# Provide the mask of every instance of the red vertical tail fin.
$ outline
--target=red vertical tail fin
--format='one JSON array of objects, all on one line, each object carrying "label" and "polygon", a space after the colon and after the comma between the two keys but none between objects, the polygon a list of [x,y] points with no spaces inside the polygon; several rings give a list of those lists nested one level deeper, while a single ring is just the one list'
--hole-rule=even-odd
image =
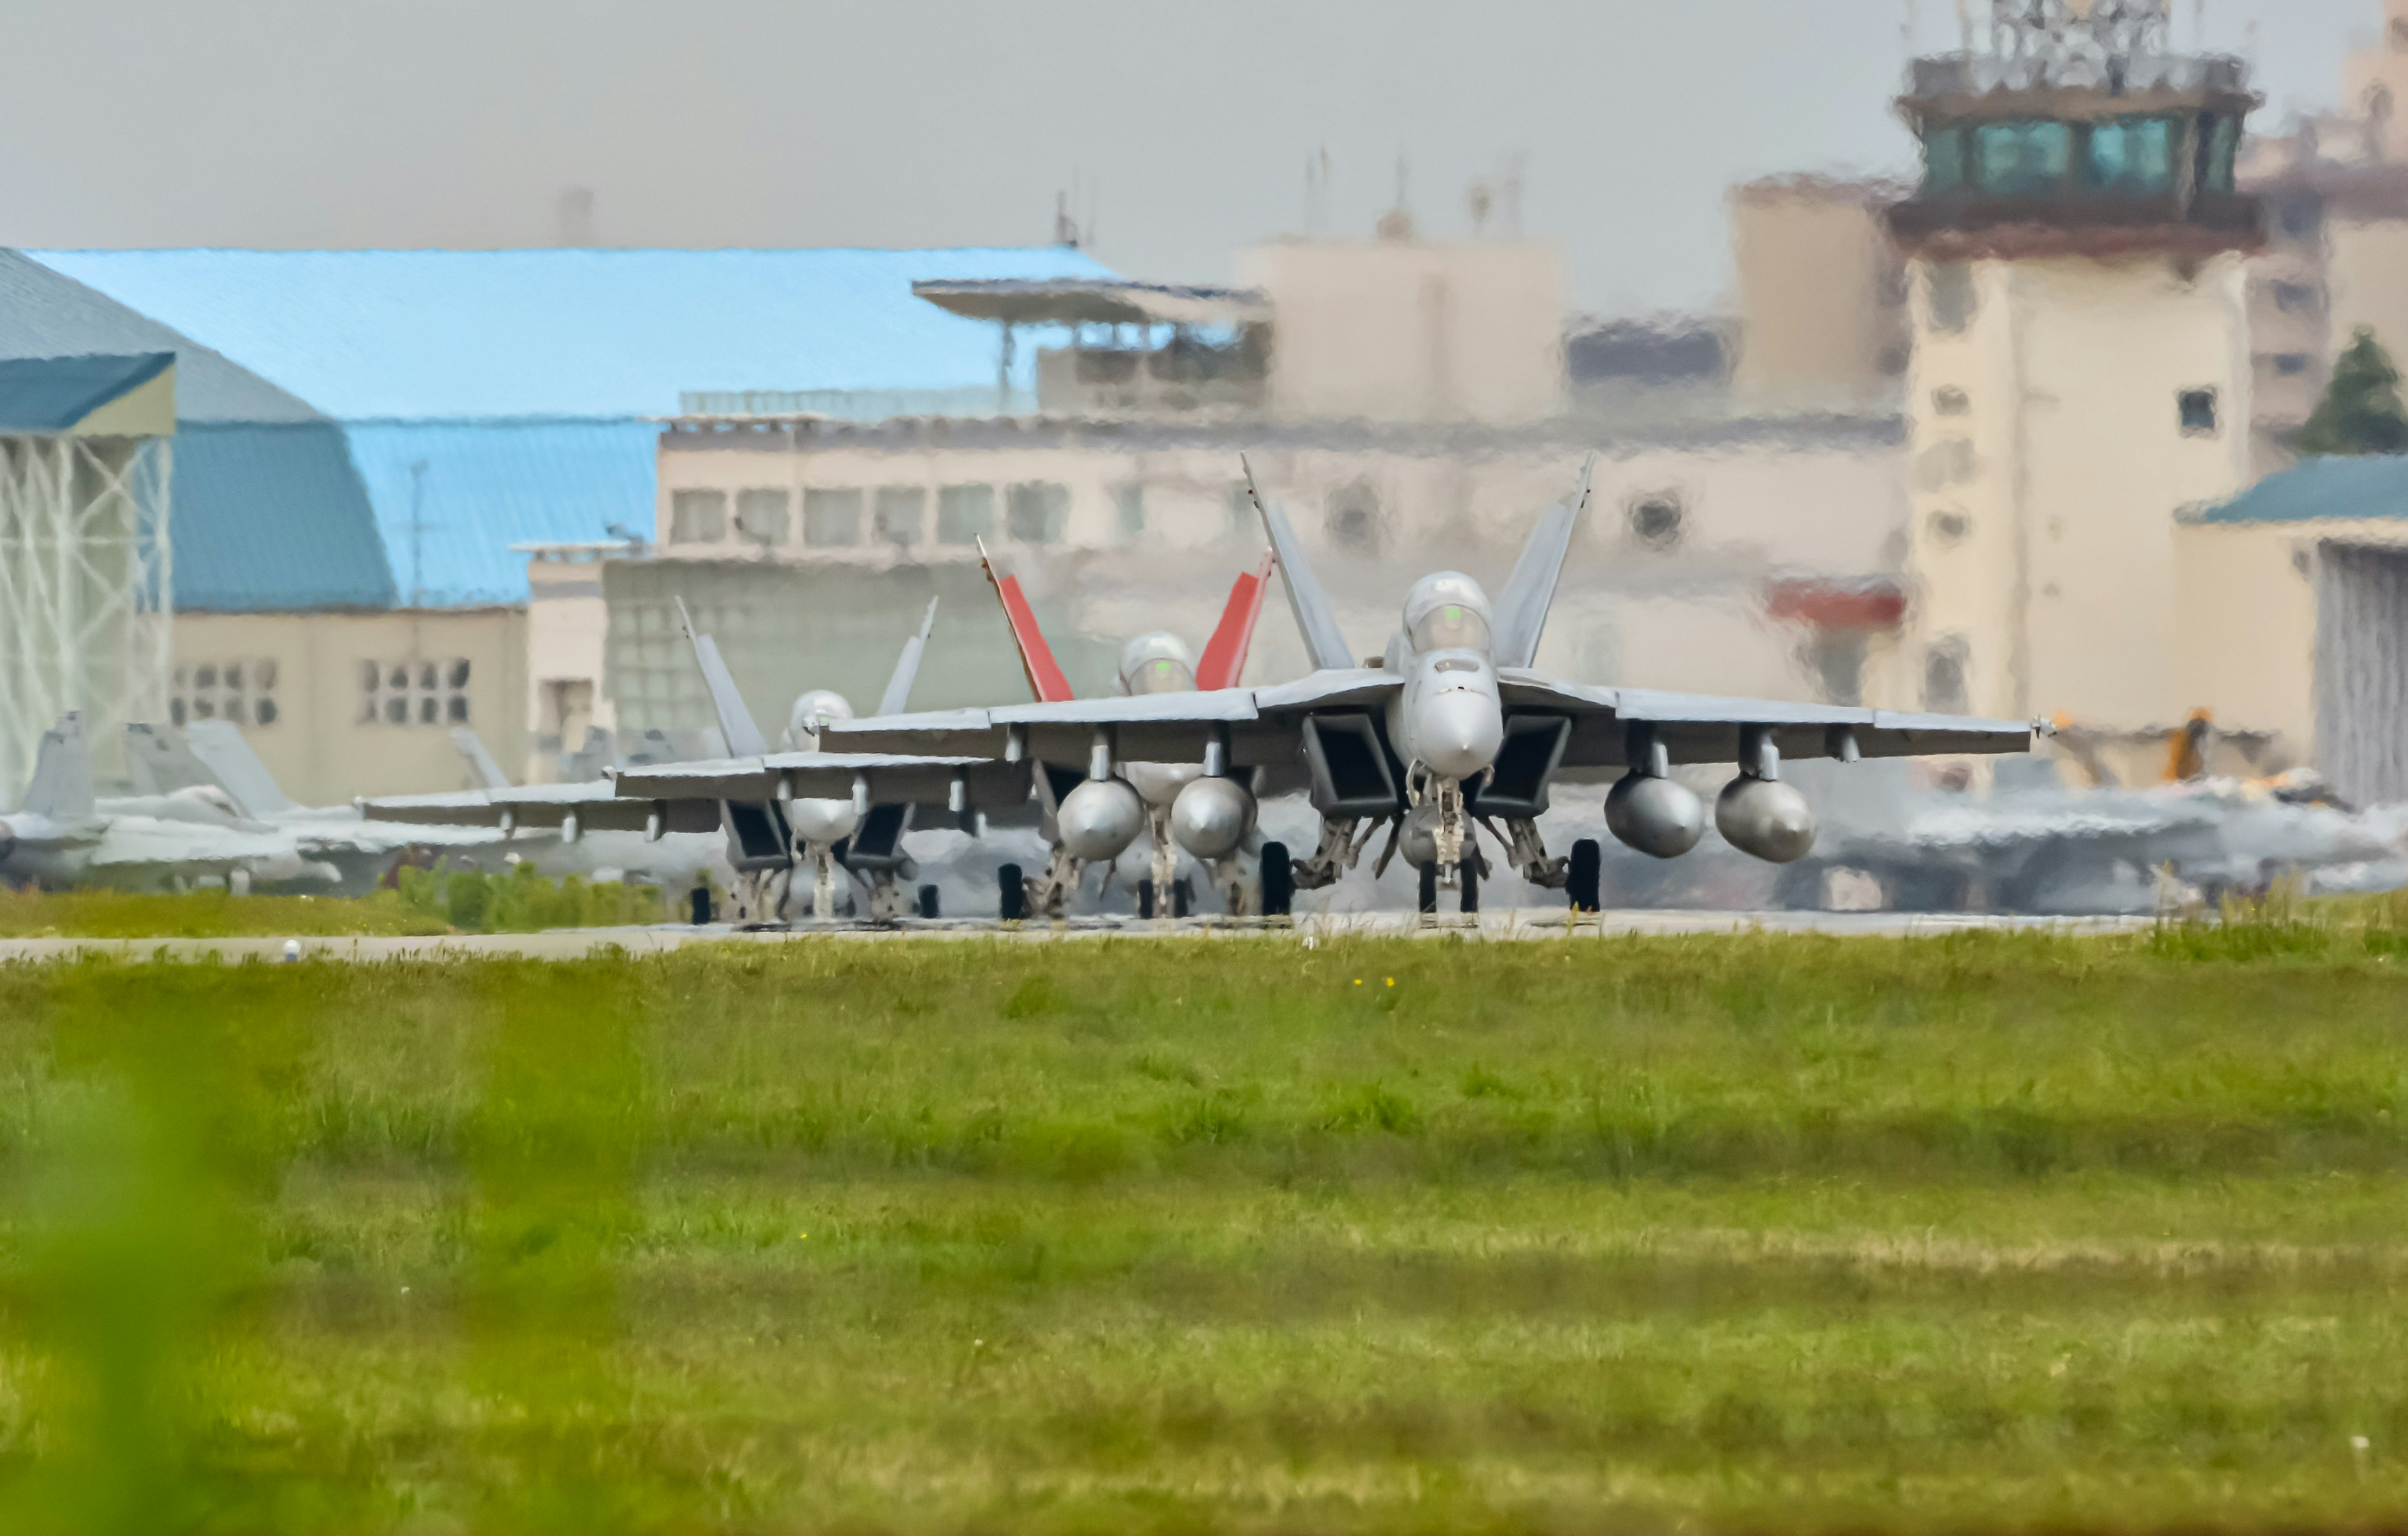
[{"label": "red vertical tail fin", "polygon": [[1221,619],[1206,647],[1197,671],[1197,688],[1208,690],[1236,687],[1242,674],[1275,557],[1267,551],[1255,570],[1237,577]]},{"label": "red vertical tail fin", "polygon": [[998,574],[981,539],[979,547],[982,570],[996,590],[1035,699],[1041,703],[1066,702],[1076,696],[1055,661],[1017,577]]}]

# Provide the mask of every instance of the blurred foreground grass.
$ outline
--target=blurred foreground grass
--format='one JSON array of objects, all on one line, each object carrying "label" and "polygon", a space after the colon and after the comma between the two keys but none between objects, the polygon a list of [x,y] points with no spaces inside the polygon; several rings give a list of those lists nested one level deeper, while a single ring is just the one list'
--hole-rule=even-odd
[{"label": "blurred foreground grass", "polygon": [[11,1530],[1245,1530],[2379,1526],[2408,1512],[2408,959],[2381,916],[2086,939],[1989,933],[1906,942],[1779,935],[1547,942],[800,944],[574,962],[20,967],[1,970],[0,1518]]},{"label": "blurred foreground grass", "polygon": [[236,897],[217,889],[175,894],[93,889],[50,892],[0,889],[0,937],[96,938],[397,935],[525,932],[571,927],[616,926],[666,920],[667,903],[657,887],[542,876],[528,863],[504,874],[490,875],[474,869],[441,872],[403,869],[397,889],[379,890],[365,898],[256,895]]}]

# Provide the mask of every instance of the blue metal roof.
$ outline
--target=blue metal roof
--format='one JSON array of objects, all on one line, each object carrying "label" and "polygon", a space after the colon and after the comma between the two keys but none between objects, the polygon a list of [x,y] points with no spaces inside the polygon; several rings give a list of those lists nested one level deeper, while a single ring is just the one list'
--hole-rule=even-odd
[{"label": "blue metal roof", "polygon": [[[998,338],[993,325],[948,314],[911,293],[918,279],[1111,277],[1110,270],[1076,249],[1051,247],[882,249],[263,251],[215,249],[24,252],[31,260],[197,342],[329,416],[351,421],[628,418],[676,413],[681,391],[970,389],[995,381]],[[1034,348],[1021,349],[1024,375]]]},{"label": "blue metal roof", "polygon": [[2313,458],[2266,478],[2230,501],[2192,514],[2187,520],[2207,524],[2286,522],[2329,519],[2377,519],[2408,518],[2408,455]]},{"label": "blue metal roof", "polygon": [[524,556],[511,553],[513,543],[603,541],[612,522],[649,535],[654,520],[654,457],[660,428],[647,421],[554,421],[504,422],[353,423],[344,430],[402,605],[439,606],[523,603],[528,595]]},{"label": "blue metal roof", "polygon": [[170,510],[174,599],[179,610],[241,612],[394,606],[397,598],[395,582],[367,495],[341,428],[333,422],[184,423],[174,441]]},{"label": "blue metal roof", "polygon": [[176,363],[172,352],[131,356],[93,355],[0,360],[0,432],[40,434],[68,432],[103,406],[157,377]]}]

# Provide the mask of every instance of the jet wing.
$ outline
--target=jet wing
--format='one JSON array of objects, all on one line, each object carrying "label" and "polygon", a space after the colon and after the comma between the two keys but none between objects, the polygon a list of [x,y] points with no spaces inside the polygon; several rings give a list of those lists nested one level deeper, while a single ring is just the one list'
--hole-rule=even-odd
[{"label": "jet wing", "polygon": [[848,750],[939,753],[969,758],[1031,760],[1063,765],[1084,765],[1100,731],[1110,737],[1116,759],[1132,761],[1198,762],[1214,737],[1226,734],[1237,766],[1270,766],[1293,763],[1301,745],[1301,720],[1312,712],[1381,706],[1399,681],[1379,669],[1337,669],[1273,687],[1107,697],[871,718],[830,724],[822,739]]},{"label": "jet wing", "polygon": [[[361,804],[364,815],[374,821],[403,822],[435,828],[499,828],[506,816],[515,830],[557,830],[572,812],[577,815],[581,831],[646,831],[654,806],[648,801],[632,800],[620,795],[612,779],[366,800]],[[717,809],[706,801],[667,806],[665,831],[705,832],[719,831]]]},{"label": "jet wing", "polygon": [[299,852],[295,838],[279,831],[253,831],[139,817],[116,817],[107,823],[88,854],[93,867],[139,865],[242,866],[265,861],[296,860]]},{"label": "jet wing", "polygon": [[1509,714],[1565,713],[1574,723],[1561,766],[1567,770],[1625,767],[1628,725],[1641,721],[1655,726],[1673,762],[1737,762],[1742,727],[1768,726],[1784,760],[1842,756],[1850,749],[1862,758],[2028,752],[2036,727],[2029,723],[1943,715],[1897,713],[1862,707],[1742,699],[1574,684],[1522,669],[1505,669],[1498,675],[1503,701]]},{"label": "jet wing", "polygon": [[803,751],[620,770],[615,782],[623,805],[707,804],[724,800],[760,804],[780,797],[781,788],[800,799],[851,800],[859,782],[871,804],[910,804],[947,810],[954,804],[954,783],[961,784],[962,808],[1000,810],[1025,803],[1030,791],[1029,766],[982,757]]}]

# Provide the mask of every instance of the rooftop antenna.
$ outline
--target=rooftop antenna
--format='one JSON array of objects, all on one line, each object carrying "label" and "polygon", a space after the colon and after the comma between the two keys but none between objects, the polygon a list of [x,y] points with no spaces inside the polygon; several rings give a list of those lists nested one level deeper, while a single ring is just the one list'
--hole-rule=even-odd
[{"label": "rooftop antenna", "polygon": [[1400,152],[1397,162],[1397,194],[1395,206],[1378,220],[1376,230],[1382,241],[1408,243],[1415,239],[1415,223],[1408,208],[1408,164],[1405,155]]},{"label": "rooftop antenna", "polygon": [[1057,191],[1057,206],[1054,222],[1054,245],[1074,249],[1080,247],[1080,231],[1070,212],[1070,193],[1067,191]]}]

